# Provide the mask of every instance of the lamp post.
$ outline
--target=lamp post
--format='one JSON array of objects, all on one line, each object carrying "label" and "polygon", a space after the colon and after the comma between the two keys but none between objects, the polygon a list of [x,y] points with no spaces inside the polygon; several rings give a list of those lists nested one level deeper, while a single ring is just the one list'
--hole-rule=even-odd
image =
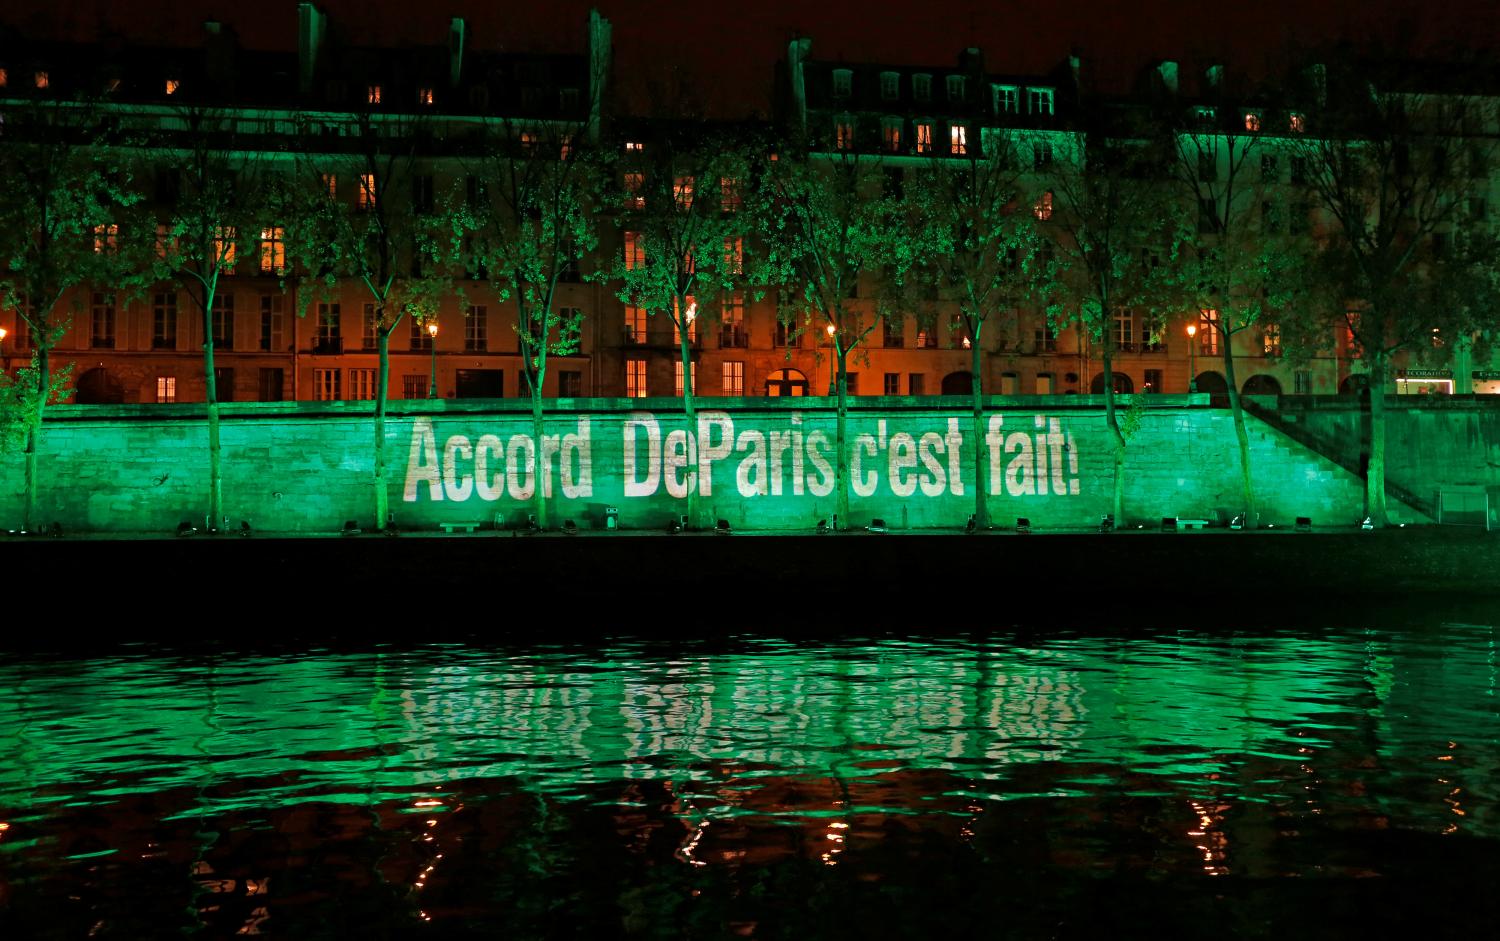
[{"label": "lamp post", "polygon": [[0,327],[0,370],[8,370],[9,364],[9,355],[3,352],[3,344],[8,332],[5,327]]},{"label": "lamp post", "polygon": [[[830,374],[829,389],[828,393],[829,397],[834,397],[837,393],[836,380],[837,364],[836,353],[830,357]],[[836,334],[837,330],[834,324],[829,323],[826,328],[826,332],[831,344]]]},{"label": "lamp post", "polygon": [[1196,343],[1195,338],[1197,331],[1197,324],[1191,323],[1186,326],[1186,332],[1189,339],[1189,354],[1190,355],[1188,392],[1191,394],[1196,392],[1195,349]]},{"label": "lamp post", "polygon": [[434,319],[428,321],[426,326],[430,339],[429,343],[431,356],[431,367],[428,399],[436,399],[436,353],[435,340],[438,333],[438,322]]}]

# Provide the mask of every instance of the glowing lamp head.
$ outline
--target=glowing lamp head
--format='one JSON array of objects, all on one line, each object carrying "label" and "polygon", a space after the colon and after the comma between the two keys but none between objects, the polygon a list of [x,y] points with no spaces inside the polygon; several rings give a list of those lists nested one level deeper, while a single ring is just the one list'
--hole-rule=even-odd
[{"label": "glowing lamp head", "polygon": [[431,337],[435,338],[438,333],[438,325],[435,320],[427,322],[427,331]]},{"label": "glowing lamp head", "polygon": [[1197,324],[1189,324],[1186,328],[1186,332],[1189,338],[1195,336],[1197,331]]},{"label": "glowing lamp head", "polygon": [[0,327],[0,342],[3,342],[6,337],[8,333],[7,329],[3,327]]},{"label": "glowing lamp head", "polygon": [[827,334],[831,337],[835,335],[836,331],[836,327],[831,323],[827,325],[826,330]]}]

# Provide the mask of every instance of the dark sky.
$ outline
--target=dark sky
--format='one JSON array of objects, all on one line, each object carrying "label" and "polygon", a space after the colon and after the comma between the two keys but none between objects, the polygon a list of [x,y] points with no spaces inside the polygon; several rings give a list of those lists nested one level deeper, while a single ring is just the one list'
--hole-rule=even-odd
[{"label": "dark sky", "polygon": [[[1176,58],[1185,64],[1223,60],[1233,71],[1254,72],[1276,64],[1293,44],[1309,45],[1347,38],[1426,53],[1449,45],[1500,51],[1500,0],[1363,0],[1144,0],[1073,0],[1064,3],[1039,0],[907,0],[898,4],[841,0],[717,0],[449,0],[439,3],[404,0],[322,0],[321,7],[356,40],[385,44],[444,41],[449,16],[462,15],[470,22],[470,41],[484,48],[581,50],[586,12],[593,5],[614,22],[617,78],[625,86],[673,67],[719,110],[764,110],[774,63],[793,34],[813,37],[815,57],[908,64],[948,64],[964,46],[981,46],[992,71],[1045,72],[1059,63],[1075,45],[1101,80],[1119,84],[1151,59]],[[247,47],[291,49],[296,33],[296,0],[0,0],[0,20],[32,36],[88,38],[111,32],[133,40],[195,44],[203,19],[217,18],[233,26]]]}]

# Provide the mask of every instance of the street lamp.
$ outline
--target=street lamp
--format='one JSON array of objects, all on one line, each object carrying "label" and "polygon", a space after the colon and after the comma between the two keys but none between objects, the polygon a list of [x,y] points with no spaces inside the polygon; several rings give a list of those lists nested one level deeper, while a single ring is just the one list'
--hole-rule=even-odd
[{"label": "street lamp", "polygon": [[431,368],[428,398],[432,399],[436,398],[436,353],[435,340],[439,329],[436,319],[432,319],[426,324],[430,339]]},{"label": "street lamp", "polygon": [[[0,369],[4,369],[8,370],[9,362],[8,354],[0,353]],[[5,327],[0,327],[0,349],[3,349],[3,344],[8,332]]]},{"label": "street lamp", "polygon": [[[836,350],[835,355],[830,358],[830,377],[828,394],[831,398],[837,394],[836,377],[837,367]],[[832,323],[829,323],[826,327],[826,331],[831,344],[837,332],[836,326]]]},{"label": "street lamp", "polygon": [[1195,349],[1195,336],[1198,330],[1196,323],[1189,323],[1186,328],[1186,332],[1189,339],[1189,352],[1190,358],[1188,392],[1191,394],[1196,392]]}]

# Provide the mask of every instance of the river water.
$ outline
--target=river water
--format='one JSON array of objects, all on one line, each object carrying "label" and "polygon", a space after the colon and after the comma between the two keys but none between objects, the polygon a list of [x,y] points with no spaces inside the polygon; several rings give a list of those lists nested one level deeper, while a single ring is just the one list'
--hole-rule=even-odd
[{"label": "river water", "polygon": [[706,642],[607,639],[551,644],[384,644],[353,649],[120,646],[95,654],[13,654],[0,667],[0,935],[18,938],[274,935],[285,937],[1091,937],[1188,935],[1205,937],[1472,936],[1493,931],[1500,874],[1500,625],[1418,616],[1374,626],[1332,618],[1320,628],[1015,630],[978,636],[899,635],[797,641],[747,635]]}]

